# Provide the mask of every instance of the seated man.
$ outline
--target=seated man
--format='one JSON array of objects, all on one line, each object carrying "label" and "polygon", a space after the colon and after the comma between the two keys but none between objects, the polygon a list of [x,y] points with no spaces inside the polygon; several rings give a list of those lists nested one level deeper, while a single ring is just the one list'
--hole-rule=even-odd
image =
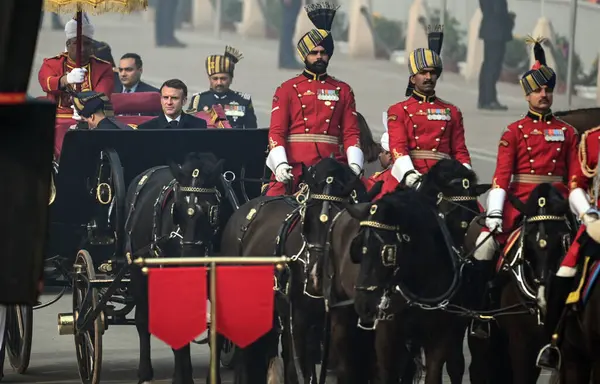
[{"label": "seated man", "polygon": [[214,107],[213,105],[218,104],[222,106],[230,123],[232,128],[257,128],[257,120],[251,98],[249,94],[238,92],[230,89],[234,74],[235,64],[243,57],[241,53],[232,47],[227,46],[224,55],[211,55],[206,60],[206,68],[209,80],[210,86],[209,90],[192,96],[189,108],[188,113],[193,113]]},{"label": "seated man", "polygon": [[160,87],[162,112],[161,115],[138,126],[138,129],[170,129],[207,128],[207,122],[204,120],[183,112],[183,105],[187,102],[188,87],[180,79],[172,79],[167,81]]},{"label": "seated man", "polygon": [[105,94],[93,91],[86,91],[77,94],[73,99],[75,110],[78,114],[88,125],[90,129],[110,129],[132,130],[134,129],[120,122],[114,118],[114,112],[111,102]]}]

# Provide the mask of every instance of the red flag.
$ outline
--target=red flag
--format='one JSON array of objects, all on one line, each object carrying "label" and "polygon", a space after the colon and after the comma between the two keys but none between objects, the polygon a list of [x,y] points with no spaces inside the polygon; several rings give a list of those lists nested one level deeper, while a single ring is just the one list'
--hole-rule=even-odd
[{"label": "red flag", "polygon": [[274,293],[273,289],[274,281],[274,266],[224,266],[217,268],[216,294],[217,298],[216,306],[217,310],[216,328],[218,332],[226,337],[241,348],[246,347],[268,332],[273,327],[274,305]]},{"label": "red flag", "polygon": [[187,268],[150,268],[148,276],[149,322],[149,332],[176,350],[184,347],[206,330],[206,313],[207,293],[206,284],[206,267],[189,267]]}]

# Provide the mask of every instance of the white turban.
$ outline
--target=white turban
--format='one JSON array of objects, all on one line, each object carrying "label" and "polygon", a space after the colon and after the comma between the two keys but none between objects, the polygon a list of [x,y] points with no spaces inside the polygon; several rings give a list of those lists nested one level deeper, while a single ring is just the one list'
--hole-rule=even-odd
[{"label": "white turban", "polygon": [[388,132],[384,132],[382,135],[380,143],[382,148],[386,151],[388,152],[390,151],[389,144],[389,137]]},{"label": "white turban", "polygon": [[[82,13],[82,35],[87,37],[93,40],[94,32],[94,27],[91,23],[86,13]],[[66,39],[69,40],[73,38],[77,37],[77,22],[75,18],[68,21],[65,26]]]}]

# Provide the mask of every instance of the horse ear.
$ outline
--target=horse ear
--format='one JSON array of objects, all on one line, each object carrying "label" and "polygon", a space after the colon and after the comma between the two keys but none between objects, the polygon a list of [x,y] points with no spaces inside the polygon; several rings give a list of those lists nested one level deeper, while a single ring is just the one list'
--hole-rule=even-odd
[{"label": "horse ear", "polygon": [[368,217],[370,208],[372,204],[371,202],[364,202],[366,203],[350,204],[349,204],[345,207],[348,212],[351,216],[352,217],[357,220],[363,220],[367,218]]},{"label": "horse ear", "polygon": [[369,201],[370,201],[381,192],[383,185],[383,181],[379,181],[375,183],[367,193],[367,197]]},{"label": "horse ear", "polygon": [[307,185],[311,188],[315,188],[316,181],[315,180],[310,172],[308,167],[303,163],[301,163],[302,171],[302,178]]},{"label": "horse ear", "polygon": [[475,186],[475,196],[479,196],[483,194],[493,187],[492,186],[491,184],[479,184]]},{"label": "horse ear", "polygon": [[526,212],[526,207],[525,203],[524,203],[512,193],[508,190],[507,195],[508,199],[511,204],[516,209],[521,213],[527,215]]},{"label": "horse ear", "polygon": [[224,159],[219,159],[221,160],[218,160],[213,169],[209,177],[210,179],[210,185],[217,185],[219,178],[222,174],[225,161]]},{"label": "horse ear", "polygon": [[180,180],[182,179],[182,170],[181,166],[177,163],[171,160],[169,160],[168,163],[168,165],[174,178],[179,181]]}]

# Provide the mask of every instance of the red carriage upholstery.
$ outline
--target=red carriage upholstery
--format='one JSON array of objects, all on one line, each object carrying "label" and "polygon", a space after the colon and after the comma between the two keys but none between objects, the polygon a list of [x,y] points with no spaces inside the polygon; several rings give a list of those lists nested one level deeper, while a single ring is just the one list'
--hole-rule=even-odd
[{"label": "red carriage upholstery", "polygon": [[192,114],[197,117],[205,120],[207,124],[207,128],[232,128],[227,118],[224,110],[222,106],[217,104],[211,108],[204,111],[199,111]]},{"label": "red carriage upholstery", "polygon": [[156,92],[140,92],[136,93],[113,93],[111,97],[111,101],[113,105],[115,116],[122,123],[127,124],[135,128],[139,125],[156,117],[157,116],[141,116],[138,114],[149,114],[158,115],[162,110],[160,99],[160,93]]}]

